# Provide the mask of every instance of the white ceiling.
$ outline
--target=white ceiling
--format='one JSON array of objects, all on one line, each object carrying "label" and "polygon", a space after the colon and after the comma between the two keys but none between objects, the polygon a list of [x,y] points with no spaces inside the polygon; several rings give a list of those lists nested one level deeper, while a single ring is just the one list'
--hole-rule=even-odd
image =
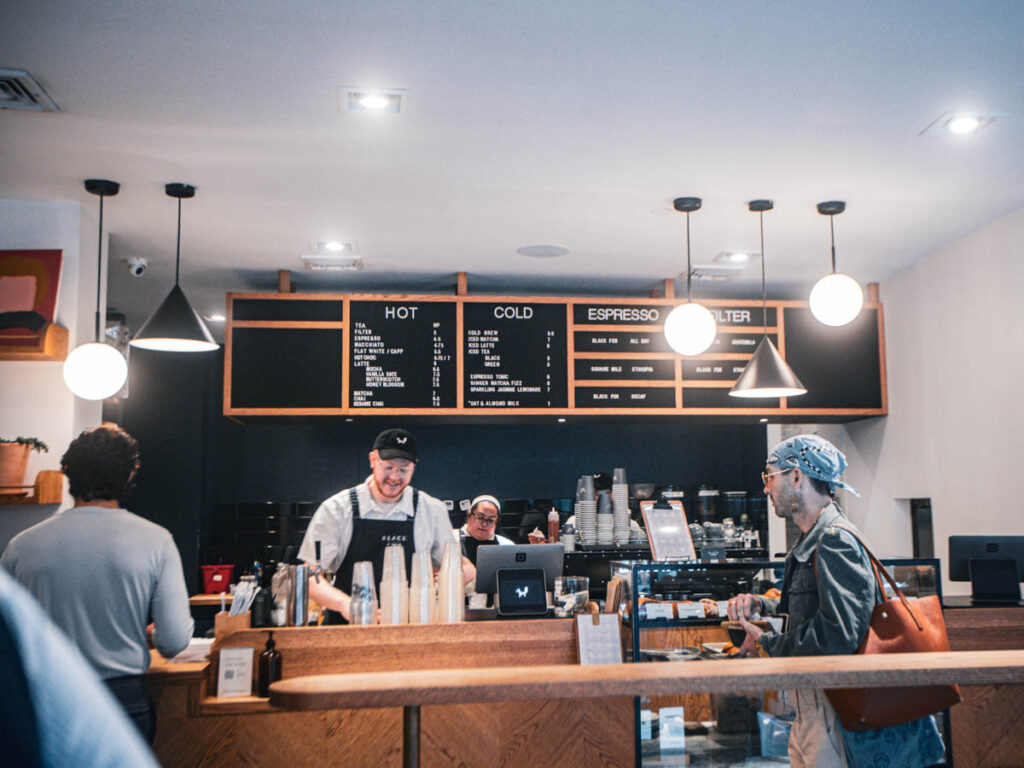
[{"label": "white ceiling", "polygon": [[[113,0],[3,0],[0,66],[30,70],[61,108],[57,114],[0,111],[0,198],[96,201],[81,185],[89,176],[121,181],[122,193],[105,204],[113,260],[109,300],[136,328],[172,285],[177,203],[163,192],[164,182],[189,182],[199,190],[183,207],[182,286],[203,315],[222,309],[225,290],[276,289],[276,269],[291,268],[300,290],[446,290],[466,270],[471,292],[645,293],[684,268],[683,216],[670,210],[674,196],[703,196],[704,208],[691,219],[694,261],[705,262],[721,250],[758,249],[758,224],[745,202],[764,196],[777,202],[766,218],[768,281],[776,293],[803,294],[828,266],[828,224],[814,209],[819,200],[846,199],[849,209],[835,220],[839,267],[863,282],[880,281],[949,241],[1024,205],[1024,3],[1017,0],[841,2],[690,1],[432,2]],[[408,109],[399,116],[339,113],[337,87],[347,85],[409,89]],[[357,240],[367,268],[361,273],[300,273],[313,239]],[[999,118],[976,136],[918,135],[939,114],[977,111]],[[760,289],[756,267],[738,284],[697,284],[698,295],[747,295]],[[519,257],[515,248],[539,242],[564,245],[571,255],[550,261]],[[148,275],[134,280],[120,262],[135,255],[150,259]]]}]

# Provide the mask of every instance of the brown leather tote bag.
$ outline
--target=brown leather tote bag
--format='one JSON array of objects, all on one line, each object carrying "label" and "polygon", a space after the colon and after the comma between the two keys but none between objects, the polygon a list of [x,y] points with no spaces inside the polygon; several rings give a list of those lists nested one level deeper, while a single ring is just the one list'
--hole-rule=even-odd
[{"label": "brown leather tote bag", "polygon": [[[929,596],[909,602],[886,569],[868,548],[857,532],[846,526],[837,525],[855,536],[869,556],[881,594],[885,595],[882,577],[887,581],[897,597],[884,600],[874,607],[867,634],[856,654],[929,652],[948,652],[949,645],[941,605],[937,596]],[[849,731],[871,730],[910,722],[941,711],[962,701],[957,685],[934,686],[834,689],[825,691],[844,728]]]}]

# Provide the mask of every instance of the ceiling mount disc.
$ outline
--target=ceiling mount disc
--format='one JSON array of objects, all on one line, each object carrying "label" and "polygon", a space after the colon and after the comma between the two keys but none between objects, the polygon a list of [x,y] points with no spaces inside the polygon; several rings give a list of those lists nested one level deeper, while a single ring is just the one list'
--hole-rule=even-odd
[{"label": "ceiling mount disc", "polygon": [[749,210],[753,212],[758,212],[769,211],[773,209],[774,205],[773,201],[765,199],[757,199],[749,202],[748,205]]},{"label": "ceiling mount disc", "polygon": [[86,179],[84,182],[85,189],[92,194],[102,196],[112,196],[118,194],[120,186],[118,182],[102,179]]},{"label": "ceiling mount disc", "polygon": [[844,201],[829,201],[825,202],[817,203],[817,209],[820,214],[825,215],[836,215],[842,213],[845,209],[846,205]]},{"label": "ceiling mount disc", "polygon": [[701,209],[702,201],[700,197],[678,197],[673,202],[673,206],[676,211],[681,212],[691,212]]},{"label": "ceiling mount disc", "polygon": [[169,183],[165,185],[165,191],[168,196],[179,198],[190,198],[194,197],[196,190],[194,186],[182,183]]}]

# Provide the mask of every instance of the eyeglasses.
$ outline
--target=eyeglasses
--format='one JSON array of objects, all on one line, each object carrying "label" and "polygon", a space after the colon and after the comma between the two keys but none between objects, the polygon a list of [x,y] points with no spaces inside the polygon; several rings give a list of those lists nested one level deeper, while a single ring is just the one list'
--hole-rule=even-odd
[{"label": "eyeglasses", "polygon": [[495,527],[498,521],[498,518],[491,518],[485,517],[475,512],[470,511],[469,515],[485,527]]},{"label": "eyeglasses", "polygon": [[775,476],[791,471],[793,469],[792,467],[768,473],[762,471],[761,476],[763,484],[767,487],[770,483],[770,480]]},{"label": "eyeglasses", "polygon": [[385,463],[379,463],[378,466],[385,475],[391,475],[403,478],[409,477],[412,473],[414,469],[414,465],[400,467]]}]

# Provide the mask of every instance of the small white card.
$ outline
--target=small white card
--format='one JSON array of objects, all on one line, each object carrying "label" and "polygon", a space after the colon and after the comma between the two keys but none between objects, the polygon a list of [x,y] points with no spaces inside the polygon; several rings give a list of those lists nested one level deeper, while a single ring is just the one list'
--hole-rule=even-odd
[{"label": "small white card", "polygon": [[252,689],[252,673],[254,650],[251,646],[241,648],[229,648],[221,649],[219,655],[218,686],[218,697],[234,697],[251,695]]},{"label": "small white card", "polygon": [[642,607],[646,609],[646,619],[650,620],[655,619],[675,619],[675,614],[672,602],[668,603],[648,602]]},{"label": "small white card", "polygon": [[641,740],[650,740],[652,737],[652,726],[653,714],[651,710],[647,709],[642,709],[640,713],[640,724]]},{"label": "small white card", "polygon": [[615,613],[607,613],[597,614],[600,623],[594,624],[594,615],[587,613],[576,615],[577,635],[580,665],[623,664],[622,646],[619,615]]},{"label": "small white card", "polygon": [[677,618],[682,619],[701,619],[705,618],[704,606],[700,603],[676,603]]},{"label": "small white card", "polygon": [[764,619],[769,622],[772,626],[774,631],[777,633],[782,633],[785,622],[784,618],[780,617],[769,616]]},{"label": "small white card", "polygon": [[685,751],[685,731],[684,708],[680,707],[663,707],[659,709],[659,745],[660,751]]},{"label": "small white card", "polygon": [[717,603],[717,608],[719,618],[728,619],[728,600],[718,600]]}]

